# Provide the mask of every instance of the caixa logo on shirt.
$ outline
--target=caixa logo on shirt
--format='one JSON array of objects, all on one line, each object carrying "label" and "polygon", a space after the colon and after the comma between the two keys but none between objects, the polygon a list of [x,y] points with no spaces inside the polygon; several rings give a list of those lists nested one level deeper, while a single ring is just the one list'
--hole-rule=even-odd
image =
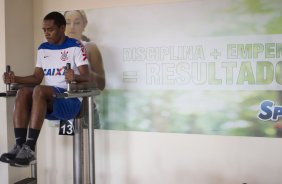
[{"label": "caixa logo on shirt", "polygon": [[269,120],[273,121],[277,121],[280,116],[281,118],[282,114],[282,106],[275,106],[274,102],[273,102],[269,100],[265,100],[261,103],[260,108],[260,113],[258,114],[258,118],[265,121]]},{"label": "caixa logo on shirt", "polygon": [[56,68],[44,69],[44,75],[47,76],[57,76],[64,75],[65,69],[64,71],[64,67],[60,68]]}]

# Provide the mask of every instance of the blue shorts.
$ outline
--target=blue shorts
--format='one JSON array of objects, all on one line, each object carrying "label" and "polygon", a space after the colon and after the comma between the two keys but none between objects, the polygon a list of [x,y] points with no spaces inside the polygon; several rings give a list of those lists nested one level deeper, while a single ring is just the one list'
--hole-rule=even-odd
[{"label": "blue shorts", "polygon": [[[54,98],[53,103],[53,111],[50,113],[47,112],[45,118],[49,120],[62,120],[67,121],[67,120],[75,118],[78,113],[79,113],[81,104],[80,100],[77,98],[66,98],[68,99],[62,98]],[[53,86],[54,93],[64,93],[66,90],[62,88],[54,87]]]}]

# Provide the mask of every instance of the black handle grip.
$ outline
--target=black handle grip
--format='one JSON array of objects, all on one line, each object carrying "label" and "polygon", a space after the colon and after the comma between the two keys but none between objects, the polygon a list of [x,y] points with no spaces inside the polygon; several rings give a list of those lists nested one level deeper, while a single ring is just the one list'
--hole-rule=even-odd
[{"label": "black handle grip", "polygon": [[66,63],[66,69],[71,69],[71,64],[70,63]]},{"label": "black handle grip", "polygon": [[11,69],[10,65],[6,65],[6,72],[10,72],[11,70]]},{"label": "black handle grip", "polygon": [[[11,90],[10,83],[6,84],[6,91],[10,91]],[[6,65],[6,71],[7,73],[11,71],[11,69],[10,65]]]},{"label": "black handle grip", "polygon": [[[66,69],[71,69],[71,64],[70,63],[66,63]],[[67,82],[67,91],[70,91],[70,82]]]}]

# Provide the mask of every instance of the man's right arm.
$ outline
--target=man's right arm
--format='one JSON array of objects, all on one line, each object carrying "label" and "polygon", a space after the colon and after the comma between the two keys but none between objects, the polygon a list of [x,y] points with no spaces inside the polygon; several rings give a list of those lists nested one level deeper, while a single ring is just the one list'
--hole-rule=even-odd
[{"label": "man's right arm", "polygon": [[12,81],[13,83],[24,84],[33,84],[38,85],[42,82],[44,75],[43,69],[38,67],[35,67],[34,72],[32,75],[21,77],[23,76],[15,76],[14,74]]}]

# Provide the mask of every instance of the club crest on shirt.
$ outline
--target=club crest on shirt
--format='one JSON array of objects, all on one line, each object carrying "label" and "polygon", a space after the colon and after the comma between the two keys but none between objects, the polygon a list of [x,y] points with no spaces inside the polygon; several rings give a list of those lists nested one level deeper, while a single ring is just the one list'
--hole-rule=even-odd
[{"label": "club crest on shirt", "polygon": [[67,56],[68,52],[69,51],[64,51],[62,52],[61,53],[61,60],[64,61],[68,60],[68,54]]}]

